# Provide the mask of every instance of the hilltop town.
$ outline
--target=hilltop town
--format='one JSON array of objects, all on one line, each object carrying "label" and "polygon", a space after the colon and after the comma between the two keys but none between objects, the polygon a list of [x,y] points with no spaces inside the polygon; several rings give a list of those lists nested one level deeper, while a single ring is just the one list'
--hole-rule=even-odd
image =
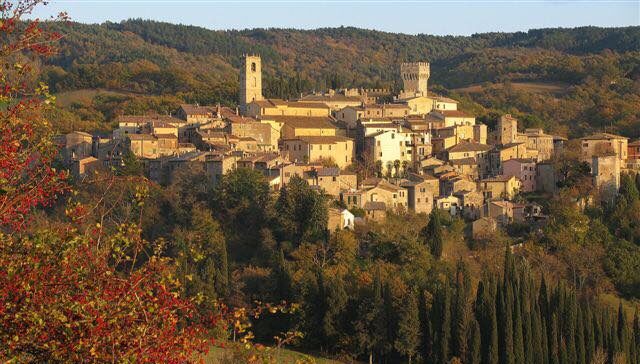
[{"label": "hilltop town", "polygon": [[[640,363],[640,140],[640,112],[640,28],[533,29],[527,32],[474,34],[470,36],[411,35],[353,28],[216,30],[144,20],[70,25],[65,12],[45,23],[31,16],[42,0],[4,1],[0,17],[2,41],[0,78],[0,361],[22,363],[298,363],[599,364]],[[171,4],[199,16],[200,5]],[[416,4],[394,5],[393,9],[418,13]],[[123,2],[116,12],[130,15]]]},{"label": "hilltop town", "polygon": [[[502,115],[494,129],[490,130],[469,113],[460,109],[458,101],[429,92],[430,63],[426,62],[404,63],[398,68],[404,89],[396,95],[385,89],[341,89],[302,95],[298,100],[264,99],[262,87],[262,64],[260,56],[246,55],[240,74],[240,104],[235,109],[218,105],[183,104],[171,115],[122,115],[117,118],[118,127],[107,137],[74,131],[62,137],[64,162],[79,179],[99,169],[123,165],[130,154],[140,161],[148,178],[161,184],[169,184],[176,169],[185,168],[203,170],[214,185],[224,175],[235,169],[246,168],[261,171],[273,192],[281,190],[296,175],[304,179],[313,188],[332,199],[328,229],[353,228],[356,224],[384,220],[387,211],[425,213],[438,209],[463,218],[471,224],[473,237],[481,237],[511,223],[525,223],[541,227],[547,219],[537,199],[555,194],[563,177],[553,163],[564,155],[567,138],[548,134],[542,129],[521,129],[516,118],[508,114]],[[603,132],[583,137],[579,142],[580,160],[590,166],[593,186],[600,197],[614,196],[620,186],[620,176],[623,171],[640,169],[640,141],[630,143],[626,137]]]}]

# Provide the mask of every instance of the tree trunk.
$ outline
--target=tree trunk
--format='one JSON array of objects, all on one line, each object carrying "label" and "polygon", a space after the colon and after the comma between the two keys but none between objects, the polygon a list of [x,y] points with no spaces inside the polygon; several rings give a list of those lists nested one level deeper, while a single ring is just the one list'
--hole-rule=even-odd
[{"label": "tree trunk", "polygon": [[369,359],[369,364],[373,364],[373,354],[374,353],[370,352]]}]

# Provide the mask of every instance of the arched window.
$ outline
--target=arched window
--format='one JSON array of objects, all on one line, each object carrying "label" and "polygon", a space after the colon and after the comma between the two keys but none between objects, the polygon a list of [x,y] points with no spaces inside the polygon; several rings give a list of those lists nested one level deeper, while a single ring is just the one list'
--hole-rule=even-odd
[{"label": "arched window", "polygon": [[256,64],[257,63],[253,62],[251,64],[251,70],[252,72],[256,72]]}]

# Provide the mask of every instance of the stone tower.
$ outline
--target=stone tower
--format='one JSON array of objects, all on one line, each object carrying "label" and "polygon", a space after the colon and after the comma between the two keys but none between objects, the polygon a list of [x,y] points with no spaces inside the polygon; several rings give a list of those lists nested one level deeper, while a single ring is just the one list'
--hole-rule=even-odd
[{"label": "stone tower", "polygon": [[511,114],[507,114],[500,117],[497,124],[496,129],[496,144],[501,144],[503,145],[516,142],[518,141],[518,133],[517,128],[518,124],[518,120],[510,115]]},{"label": "stone tower", "polygon": [[428,80],[430,76],[430,64],[427,62],[415,62],[413,63],[402,63],[400,71],[403,82],[404,93],[408,94],[412,93],[417,96],[427,96]]},{"label": "stone tower", "polygon": [[246,105],[253,101],[258,101],[263,99],[262,93],[261,72],[261,60],[260,56],[254,55],[245,55],[243,67],[240,71],[240,93],[239,98],[240,104],[240,108],[244,113],[246,110]]}]

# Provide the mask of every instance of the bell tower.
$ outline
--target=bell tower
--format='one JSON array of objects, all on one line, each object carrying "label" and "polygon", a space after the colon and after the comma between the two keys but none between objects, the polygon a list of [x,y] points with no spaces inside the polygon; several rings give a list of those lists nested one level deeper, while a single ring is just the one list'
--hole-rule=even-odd
[{"label": "bell tower", "polygon": [[240,71],[240,93],[239,98],[240,104],[240,108],[244,113],[246,110],[246,106],[253,101],[263,100],[262,92],[261,71],[261,58],[257,55],[244,55],[244,62],[243,67]]}]

